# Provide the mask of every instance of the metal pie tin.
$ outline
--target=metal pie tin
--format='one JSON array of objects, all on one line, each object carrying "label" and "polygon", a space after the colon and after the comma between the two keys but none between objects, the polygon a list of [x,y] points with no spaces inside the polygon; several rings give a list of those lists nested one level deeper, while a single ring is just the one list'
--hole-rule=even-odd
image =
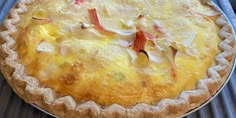
[{"label": "metal pie tin", "polygon": [[[213,100],[223,89],[230,79],[234,71],[236,65],[235,61],[235,57],[234,56],[233,63],[231,70],[226,79],[224,83],[214,95],[209,99],[203,103],[199,106],[195,108],[190,110],[183,115],[179,117],[181,118],[187,116],[194,112],[195,112],[203,107]],[[235,39],[236,39],[235,30],[233,27],[233,26],[226,14],[213,2],[212,2],[215,7],[225,16],[227,20],[231,27],[232,27]],[[55,115],[51,113],[50,113],[47,111],[34,104],[30,104],[34,107],[47,114],[53,117],[57,118],[59,117]]]}]

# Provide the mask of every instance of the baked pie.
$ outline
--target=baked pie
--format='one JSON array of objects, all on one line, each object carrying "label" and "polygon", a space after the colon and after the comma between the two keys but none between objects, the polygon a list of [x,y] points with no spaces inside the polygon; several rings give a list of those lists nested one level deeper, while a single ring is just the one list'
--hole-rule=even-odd
[{"label": "baked pie", "polygon": [[134,118],[141,117],[177,117],[198,106],[210,98],[224,83],[231,69],[234,58],[235,48],[235,41],[231,27],[223,15],[207,0],[105,0],[20,0],[5,20],[1,29],[1,70],[8,82],[17,94],[28,103],[34,104],[60,117],[126,117],[130,117]]}]

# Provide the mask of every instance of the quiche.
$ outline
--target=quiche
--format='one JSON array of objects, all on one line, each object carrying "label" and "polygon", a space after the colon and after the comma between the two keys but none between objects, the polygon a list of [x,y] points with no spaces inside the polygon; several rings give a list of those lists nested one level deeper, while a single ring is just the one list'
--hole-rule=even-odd
[{"label": "quiche", "polygon": [[235,48],[235,40],[231,27],[226,19],[209,0],[205,0],[20,0],[10,13],[1,27],[1,45],[0,49],[1,59],[1,70],[8,82],[17,94],[28,103],[34,104],[60,117],[102,117],[136,118],[149,117],[177,117],[200,105],[211,97],[224,83],[232,67],[234,58]]}]

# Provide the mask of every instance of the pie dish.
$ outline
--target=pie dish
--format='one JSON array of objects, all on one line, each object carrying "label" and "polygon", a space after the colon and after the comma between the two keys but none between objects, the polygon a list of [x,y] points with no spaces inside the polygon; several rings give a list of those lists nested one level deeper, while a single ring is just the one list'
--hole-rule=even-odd
[{"label": "pie dish", "polygon": [[232,67],[235,53],[235,41],[231,27],[225,17],[207,0],[185,0],[181,1],[173,0],[168,1],[154,0],[145,1],[141,0],[132,0],[128,1],[122,0],[112,1],[90,0],[62,0],[58,1],[52,0],[20,0],[16,7],[12,9],[9,15],[5,20],[0,32],[1,42],[1,70],[8,82],[17,94],[28,103],[32,103],[60,117],[136,117],[177,117],[198,106],[208,99],[221,87]]}]

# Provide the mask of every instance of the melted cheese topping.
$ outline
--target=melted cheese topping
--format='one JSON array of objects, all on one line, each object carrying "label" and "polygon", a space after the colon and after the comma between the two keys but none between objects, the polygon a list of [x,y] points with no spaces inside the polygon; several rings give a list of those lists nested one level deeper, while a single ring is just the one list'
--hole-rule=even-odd
[{"label": "melted cheese topping", "polygon": [[[17,38],[17,49],[20,59],[19,61],[26,66],[27,73],[35,77],[40,81],[42,86],[49,87],[60,93],[73,96],[77,100],[93,100],[103,105],[108,105],[113,103],[117,103],[123,105],[133,105],[139,103],[146,103],[153,104],[164,98],[174,98],[182,91],[188,89],[193,89],[198,80],[206,77],[207,68],[214,64],[214,57],[219,51],[218,44],[221,40],[218,35],[219,28],[214,22],[219,13],[207,6],[203,6],[198,0],[97,0],[85,0],[81,3],[75,4],[74,0],[42,0],[32,4],[28,12],[22,16],[22,20],[18,25],[19,32]],[[154,37],[153,39],[147,41],[145,45],[145,50],[147,54],[134,52],[132,45],[136,37],[136,26]],[[99,20],[102,26],[107,30],[114,33],[106,32],[96,29],[87,9],[96,9]]]}]

